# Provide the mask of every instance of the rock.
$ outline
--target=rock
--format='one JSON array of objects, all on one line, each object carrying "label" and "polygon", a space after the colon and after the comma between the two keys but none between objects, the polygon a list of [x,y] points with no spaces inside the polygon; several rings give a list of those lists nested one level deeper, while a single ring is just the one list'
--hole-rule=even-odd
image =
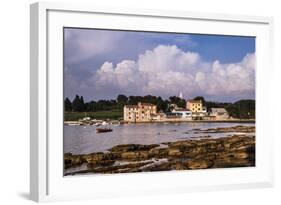
[{"label": "rock", "polygon": [[211,136],[210,135],[207,135],[203,136],[199,136],[189,137],[192,139],[198,139],[211,138]]},{"label": "rock", "polygon": [[154,148],[150,150],[149,149],[149,154],[150,158],[166,158],[168,155],[169,150],[166,148]]},{"label": "rock", "polygon": [[[255,166],[255,137],[236,135],[232,135],[234,136],[216,139],[208,138],[192,139],[174,142],[163,143],[165,147],[156,144],[148,145],[130,144],[114,146],[109,152],[104,153],[100,152],[83,155],[74,155],[70,153],[66,153],[64,156],[64,161],[65,169],[82,165],[84,163],[86,163],[88,168],[88,172],[97,173],[123,173],[145,171],[181,170],[196,169],[238,167]],[[88,173],[84,170],[73,173]],[[120,166],[117,162],[122,162]]]},{"label": "rock", "polygon": [[120,152],[137,151],[146,151],[159,146],[158,144],[145,145],[133,144],[126,144],[122,145],[118,145],[113,147],[108,151],[115,152]]},{"label": "rock", "polygon": [[172,148],[168,149],[168,155],[171,156],[181,156],[182,154],[182,153],[179,148]]},{"label": "rock", "polygon": [[98,165],[104,163],[109,163],[110,161],[114,161],[113,162],[120,158],[120,154],[114,153],[107,153],[97,152],[99,153],[95,153],[84,155],[83,155],[82,159],[84,159],[84,161],[92,165],[96,164]]},{"label": "rock", "polygon": [[122,159],[135,160],[144,160],[149,158],[149,154],[148,151],[139,151],[135,152],[131,151],[129,152],[125,152],[121,153],[121,157]]},{"label": "rock", "polygon": [[90,169],[88,173],[90,172],[95,173],[124,173],[133,172],[137,172],[141,171],[140,168],[151,163],[152,162],[136,162],[138,163],[134,163],[122,165],[112,166],[98,167],[94,169]]},{"label": "rock", "polygon": [[204,169],[211,168],[214,164],[215,163],[211,160],[205,159],[190,159],[192,160],[188,160],[186,165],[188,169]]},{"label": "rock", "polygon": [[105,160],[101,161],[92,161],[88,162],[87,166],[89,167],[104,166],[109,166],[114,164],[115,162],[115,160]]},{"label": "rock", "polygon": [[151,171],[165,171],[170,170],[172,169],[171,165],[173,165],[169,162],[164,162],[164,163],[152,165],[153,166],[148,166],[142,169],[141,171],[146,171],[144,172]]},{"label": "rock", "polygon": [[233,132],[237,132],[250,133],[254,133],[255,131],[255,126],[235,126],[233,127],[225,127],[215,128],[211,128],[203,130],[199,129],[196,129],[192,130],[197,132],[195,133],[218,133]]},{"label": "rock", "polygon": [[84,161],[81,155],[73,155],[70,153],[66,153],[64,156],[64,168],[66,169],[72,167],[76,167],[82,165],[85,161],[85,159]]},{"label": "rock", "polygon": [[245,152],[237,152],[239,153],[235,153],[233,154],[234,158],[241,159],[247,159],[249,156],[249,154]]},{"label": "rock", "polygon": [[124,159],[132,159],[137,158],[137,156],[138,154],[134,152],[130,151],[132,152],[127,152],[121,153],[121,158]]},{"label": "rock", "polygon": [[249,145],[246,147],[235,149],[230,152],[223,153],[217,156],[217,158],[214,162],[214,167],[216,168],[235,167],[242,167],[255,166],[255,145],[253,144],[251,145]]},{"label": "rock", "polygon": [[178,141],[176,142],[164,143],[170,147],[180,147],[178,146],[182,147],[189,148],[195,147],[197,143],[196,142],[195,140],[185,140],[181,141]]}]

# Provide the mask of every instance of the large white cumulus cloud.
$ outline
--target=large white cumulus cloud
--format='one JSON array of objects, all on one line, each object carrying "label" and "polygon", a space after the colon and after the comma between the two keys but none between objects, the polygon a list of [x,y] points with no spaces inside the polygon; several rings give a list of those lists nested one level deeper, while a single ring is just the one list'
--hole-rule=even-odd
[{"label": "large white cumulus cloud", "polygon": [[106,62],[99,68],[91,79],[92,86],[99,90],[114,88],[120,92],[127,93],[131,95],[148,95],[146,94],[159,95],[165,97],[176,95],[181,91],[186,98],[192,97],[197,95],[214,96],[220,96],[225,95],[229,96],[234,95],[243,97],[254,94],[255,88],[255,53],[248,54],[239,62],[228,64],[223,64],[217,60],[213,62],[206,62],[201,58],[199,53],[184,51],[173,45],[159,45],[153,49],[145,51],[142,55],[141,53],[136,61],[128,60],[124,60],[114,66],[111,62]]}]

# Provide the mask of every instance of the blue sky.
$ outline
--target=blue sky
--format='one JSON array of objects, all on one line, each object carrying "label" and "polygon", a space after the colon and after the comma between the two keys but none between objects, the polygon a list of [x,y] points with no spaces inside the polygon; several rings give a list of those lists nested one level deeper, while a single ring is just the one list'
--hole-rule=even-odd
[{"label": "blue sky", "polygon": [[191,39],[199,45],[195,47],[193,51],[199,52],[204,59],[208,61],[220,60],[223,63],[231,63],[240,61],[247,53],[255,53],[255,38],[253,37],[228,36],[210,35],[192,35]]},{"label": "blue sky", "polygon": [[77,94],[84,96],[86,100],[109,99],[114,99],[118,94],[122,93],[128,95],[145,95],[150,94],[167,98],[172,95],[177,95],[182,91],[186,99],[192,98],[198,95],[204,95],[208,100],[225,101],[233,101],[244,98],[255,98],[255,37],[209,35],[165,33],[121,31],[86,29],[64,28],[64,48],[65,96],[71,99]]}]

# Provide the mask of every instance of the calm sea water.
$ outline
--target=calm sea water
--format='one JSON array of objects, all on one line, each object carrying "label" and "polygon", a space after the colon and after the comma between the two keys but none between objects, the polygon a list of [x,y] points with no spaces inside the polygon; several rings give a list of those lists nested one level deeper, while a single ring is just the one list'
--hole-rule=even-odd
[{"label": "calm sea water", "polygon": [[183,140],[201,136],[209,135],[215,138],[228,136],[234,133],[195,133],[194,129],[205,129],[221,127],[230,127],[239,125],[248,126],[253,126],[254,123],[189,123],[170,123],[166,124],[162,123],[129,124],[123,124],[118,126],[114,125],[103,126],[108,128],[112,128],[114,132],[102,133],[96,133],[96,126],[72,126],[64,125],[64,153],[70,152],[74,154],[86,154],[96,152],[102,152],[106,151],[112,147],[121,144],[159,144],[165,142],[170,142]]}]

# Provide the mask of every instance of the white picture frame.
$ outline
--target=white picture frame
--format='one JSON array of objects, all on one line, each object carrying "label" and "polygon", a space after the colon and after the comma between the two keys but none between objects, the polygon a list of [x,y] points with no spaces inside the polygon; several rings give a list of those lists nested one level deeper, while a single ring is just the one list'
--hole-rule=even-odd
[{"label": "white picture frame", "polygon": [[[269,130],[273,109],[271,100],[273,95],[270,82],[270,72],[274,69],[272,65],[273,27],[273,19],[269,17],[248,16],[190,12],[105,8],[98,8],[93,5],[62,3],[44,3],[31,4],[30,23],[30,79],[30,117],[31,121],[30,134],[30,198],[36,202],[46,201],[79,199],[150,194],[173,193],[197,191],[231,189],[273,186],[273,131]],[[203,33],[233,35],[245,35],[256,36],[257,61],[256,86],[256,136],[256,167],[248,168],[216,169],[175,172],[163,172],[111,175],[83,176],[67,178],[63,177],[62,138],[63,95],[62,82],[63,75],[62,52],[62,30],[63,26],[82,27],[92,27],[137,30],[170,31],[193,33]],[[181,25],[195,25],[190,27]]]}]

